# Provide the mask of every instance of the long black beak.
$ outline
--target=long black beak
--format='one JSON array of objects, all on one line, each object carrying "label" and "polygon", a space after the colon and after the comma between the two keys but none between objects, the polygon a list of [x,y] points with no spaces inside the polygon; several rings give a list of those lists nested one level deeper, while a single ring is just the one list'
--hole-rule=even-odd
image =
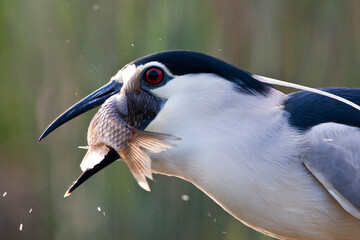
[{"label": "long black beak", "polygon": [[42,141],[47,135],[57,128],[63,124],[79,115],[88,111],[104,103],[106,99],[115,94],[119,92],[122,86],[122,84],[116,81],[112,81],[100,88],[78,102],[67,110],[51,123],[48,127],[43,133],[40,137],[38,141]]},{"label": "long black beak", "polygon": [[78,187],[89,178],[104,168],[109,165],[116,160],[120,158],[120,157],[117,152],[113,149],[108,152],[108,153],[101,162],[94,166],[94,167],[83,172],[77,180],[71,185],[67,191],[64,196],[65,197],[69,196],[73,190],[74,190]]}]

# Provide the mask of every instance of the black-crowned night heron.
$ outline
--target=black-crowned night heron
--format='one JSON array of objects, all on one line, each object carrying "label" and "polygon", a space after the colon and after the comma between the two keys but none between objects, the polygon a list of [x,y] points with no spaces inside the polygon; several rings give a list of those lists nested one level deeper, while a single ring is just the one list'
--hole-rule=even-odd
[{"label": "black-crowned night heron", "polygon": [[[146,56],[128,64],[115,75],[108,84],[88,96],[72,107],[50,125],[40,139],[65,122],[101,104],[111,96],[119,92],[125,79],[136,76],[143,90],[148,92],[163,102],[156,115],[138,128],[156,132],[167,133],[181,138],[176,147],[169,151],[149,155],[153,161],[151,167],[153,172],[182,178],[192,183],[200,189],[232,215],[247,225],[265,234],[282,239],[360,239],[360,110],[360,89],[336,88],[313,89],[252,74],[210,56],[190,51],[167,51]],[[106,156],[104,161],[85,172],[85,179],[119,157],[112,149]],[[271,84],[280,85],[302,89],[301,91],[286,95],[275,89]]]}]

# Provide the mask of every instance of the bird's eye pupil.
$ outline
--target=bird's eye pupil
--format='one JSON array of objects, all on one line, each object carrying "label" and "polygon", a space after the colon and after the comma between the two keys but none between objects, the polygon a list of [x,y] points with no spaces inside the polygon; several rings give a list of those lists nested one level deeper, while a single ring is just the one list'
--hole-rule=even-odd
[{"label": "bird's eye pupil", "polygon": [[148,75],[149,79],[154,80],[156,80],[159,76],[158,72],[156,71],[150,71]]},{"label": "bird's eye pupil", "polygon": [[148,84],[152,85],[156,85],[162,82],[164,78],[164,74],[162,70],[156,67],[152,67],[152,68],[147,69],[145,75],[145,80]]}]

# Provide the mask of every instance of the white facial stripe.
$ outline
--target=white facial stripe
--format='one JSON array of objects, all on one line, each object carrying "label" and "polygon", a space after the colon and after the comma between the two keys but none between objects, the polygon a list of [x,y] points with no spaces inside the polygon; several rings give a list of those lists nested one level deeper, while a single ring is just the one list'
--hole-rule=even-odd
[{"label": "white facial stripe", "polygon": [[110,79],[113,80],[123,83],[127,83],[131,78],[137,71],[136,66],[133,64],[131,64],[119,70],[117,74]]}]

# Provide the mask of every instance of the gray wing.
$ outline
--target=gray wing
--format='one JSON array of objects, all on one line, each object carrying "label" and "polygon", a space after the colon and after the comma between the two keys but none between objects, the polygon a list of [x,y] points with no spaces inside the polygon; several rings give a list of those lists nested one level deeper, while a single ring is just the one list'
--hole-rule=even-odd
[{"label": "gray wing", "polygon": [[356,129],[353,128],[352,131],[347,131],[336,134],[328,134],[331,135],[336,135],[328,138],[323,134],[319,134],[322,136],[314,142],[308,141],[301,156],[304,164],[307,168],[327,190],[339,203],[344,209],[357,218],[360,219],[360,132]]}]

